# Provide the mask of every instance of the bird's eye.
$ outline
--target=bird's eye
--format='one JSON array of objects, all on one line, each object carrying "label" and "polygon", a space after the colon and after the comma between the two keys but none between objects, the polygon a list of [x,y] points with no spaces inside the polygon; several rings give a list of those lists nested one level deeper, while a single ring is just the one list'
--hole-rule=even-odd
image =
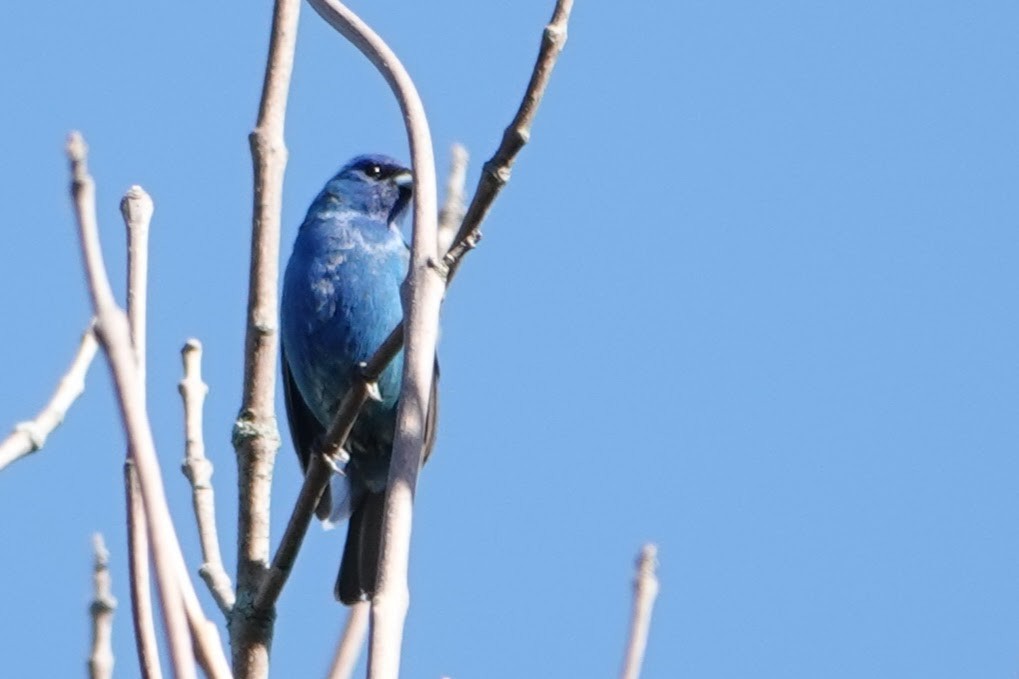
[{"label": "bird's eye", "polygon": [[370,178],[374,179],[378,179],[382,174],[382,168],[378,165],[369,165],[364,171],[365,175]]}]

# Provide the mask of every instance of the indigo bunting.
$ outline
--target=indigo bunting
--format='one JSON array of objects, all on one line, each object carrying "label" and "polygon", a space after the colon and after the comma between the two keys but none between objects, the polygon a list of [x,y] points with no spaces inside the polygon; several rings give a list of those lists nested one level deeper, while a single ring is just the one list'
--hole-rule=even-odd
[{"label": "indigo bunting", "polygon": [[[411,172],[386,155],[365,155],[354,158],[328,182],[312,204],[299,231],[285,272],[281,306],[281,348],[283,387],[292,440],[304,470],[318,448],[362,362],[367,361],[402,318],[400,286],[408,271],[409,250],[398,228],[412,198]],[[349,526],[335,591],[336,598],[347,605],[373,597],[376,583],[385,491],[392,450],[403,359],[402,351],[383,372],[378,382],[378,399],[370,399],[364,406],[344,447],[350,459],[341,474],[334,475],[315,512],[327,525],[349,517]],[[434,441],[437,400],[434,386],[426,426],[426,458]]]}]

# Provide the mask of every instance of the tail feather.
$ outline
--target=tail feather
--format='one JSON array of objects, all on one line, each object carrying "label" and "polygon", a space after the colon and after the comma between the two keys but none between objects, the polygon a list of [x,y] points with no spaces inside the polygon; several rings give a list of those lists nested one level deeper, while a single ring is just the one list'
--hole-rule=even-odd
[{"label": "tail feather", "polygon": [[335,589],[335,597],[345,605],[351,605],[359,601],[371,599],[374,595],[378,576],[378,567],[385,494],[368,492],[361,499],[350,518],[345,545]]}]

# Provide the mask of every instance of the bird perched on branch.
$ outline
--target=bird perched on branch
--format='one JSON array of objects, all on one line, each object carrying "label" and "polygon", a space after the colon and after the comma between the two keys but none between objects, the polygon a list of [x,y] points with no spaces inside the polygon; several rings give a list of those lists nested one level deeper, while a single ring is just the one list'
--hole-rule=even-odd
[{"label": "bird perched on branch", "polygon": [[[305,470],[335,415],[342,398],[358,375],[359,365],[369,359],[402,318],[400,287],[408,271],[409,251],[398,227],[412,198],[411,172],[393,159],[379,154],[355,157],[328,182],[312,204],[299,231],[285,272],[281,308],[281,344],[283,387],[289,424],[295,449]],[[342,475],[334,475],[315,513],[329,524],[350,517],[348,531],[335,591],[337,599],[348,605],[373,596],[377,579],[384,499],[392,450],[403,359],[402,351],[379,377],[377,394],[365,404],[344,447],[350,458]],[[434,385],[426,424],[425,455],[429,454],[434,438],[437,401]]]}]

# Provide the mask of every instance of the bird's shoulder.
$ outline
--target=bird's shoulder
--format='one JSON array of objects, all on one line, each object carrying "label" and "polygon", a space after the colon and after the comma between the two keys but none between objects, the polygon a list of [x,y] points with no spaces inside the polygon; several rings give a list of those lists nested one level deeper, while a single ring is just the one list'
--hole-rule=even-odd
[{"label": "bird's shoulder", "polygon": [[326,204],[310,211],[300,229],[295,249],[300,249],[304,254],[316,257],[335,258],[338,253],[345,253],[350,258],[404,258],[408,250],[401,233],[395,226],[376,216],[338,206]]}]

